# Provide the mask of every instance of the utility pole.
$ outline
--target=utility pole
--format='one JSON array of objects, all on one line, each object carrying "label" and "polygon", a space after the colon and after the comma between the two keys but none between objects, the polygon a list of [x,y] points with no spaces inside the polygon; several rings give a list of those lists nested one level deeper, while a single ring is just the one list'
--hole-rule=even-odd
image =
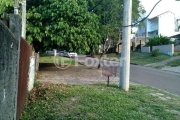
[{"label": "utility pole", "polygon": [[[120,68],[120,80],[119,87],[126,91],[129,91],[129,86],[130,70],[130,40],[131,30],[131,26],[127,27],[123,27],[122,42],[122,52]],[[131,24],[132,8],[132,0],[124,0],[124,4],[123,21],[123,26],[126,26]]]},{"label": "utility pole", "polygon": [[145,46],[146,44],[147,40],[146,42],[147,36],[147,19],[145,19]]},{"label": "utility pole", "polygon": [[14,9],[14,14],[18,14],[19,2],[19,0],[15,0]]},{"label": "utility pole", "polygon": [[26,38],[26,0],[23,0],[22,3],[22,31],[21,35],[25,40]]}]

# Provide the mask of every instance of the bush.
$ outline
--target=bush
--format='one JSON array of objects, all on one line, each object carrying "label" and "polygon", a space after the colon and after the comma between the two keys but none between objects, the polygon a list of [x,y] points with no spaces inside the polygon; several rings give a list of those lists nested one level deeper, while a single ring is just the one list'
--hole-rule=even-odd
[{"label": "bush", "polygon": [[159,50],[160,49],[156,49],[152,51],[152,56],[155,57],[159,56],[160,55]]},{"label": "bush", "polygon": [[152,46],[166,45],[171,44],[175,44],[175,42],[172,42],[171,39],[165,36],[159,35],[161,36],[156,36],[152,38],[149,38],[149,42],[145,45],[147,46],[151,46],[150,47],[152,51]]},{"label": "bush", "polygon": [[136,47],[136,51],[141,50],[141,45],[139,43]]},{"label": "bush", "polygon": [[180,54],[180,52],[176,52],[175,51],[174,56],[179,56]]},{"label": "bush", "polygon": [[34,87],[40,86],[41,84],[41,82],[36,80],[34,82]]}]

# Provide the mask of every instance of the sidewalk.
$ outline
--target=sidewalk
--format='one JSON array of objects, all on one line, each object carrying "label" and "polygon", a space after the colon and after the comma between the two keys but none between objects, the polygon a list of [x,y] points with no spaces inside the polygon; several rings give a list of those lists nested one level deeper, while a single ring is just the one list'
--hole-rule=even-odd
[{"label": "sidewalk", "polygon": [[150,67],[148,66],[153,67],[160,67],[164,66],[169,62],[174,61],[180,59],[180,56],[175,56],[177,57],[173,57],[164,61],[157,63],[149,64],[144,66]]},{"label": "sidewalk", "polygon": [[161,69],[165,71],[175,72],[180,74],[180,66],[176,67],[165,67]]},{"label": "sidewalk", "polygon": [[159,68],[158,67],[163,69],[161,70],[168,71],[178,73],[180,73],[180,66],[176,67],[174,67],[166,66],[167,63],[173,61],[174,61],[179,59],[180,61],[180,56],[175,56],[177,57],[173,57],[164,61],[157,63],[156,63],[145,65],[146,67],[150,67],[157,68],[155,67]]}]

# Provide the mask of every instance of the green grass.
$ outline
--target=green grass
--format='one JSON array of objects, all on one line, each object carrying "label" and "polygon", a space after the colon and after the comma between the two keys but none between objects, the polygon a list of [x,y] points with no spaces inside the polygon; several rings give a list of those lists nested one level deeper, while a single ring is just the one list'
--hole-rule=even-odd
[{"label": "green grass", "polygon": [[[153,57],[151,54],[139,52],[131,52],[130,61],[132,64],[144,65],[149,64],[160,62],[165,60],[171,58],[170,56],[163,54],[161,54],[157,57]],[[103,55],[105,56],[104,59],[115,60],[115,61],[119,61],[121,56],[115,53],[112,53],[108,54]],[[94,56],[98,58],[101,56],[99,55]],[[117,59],[112,59],[115,58]]]},{"label": "green grass", "polygon": [[176,52],[175,51],[174,56],[180,56],[180,52]]},{"label": "green grass", "polygon": [[135,64],[144,65],[154,63],[160,62],[165,60],[171,58],[170,56],[163,54],[161,54],[157,57],[153,57],[151,54],[138,52],[131,52],[131,58],[130,62]]},{"label": "green grass", "polygon": [[54,63],[55,60],[56,62],[59,61],[59,63],[67,64],[71,63],[71,65],[74,65],[75,64],[75,60],[65,57],[57,56],[56,57],[52,56],[43,56],[39,58],[39,63]]},{"label": "green grass", "polygon": [[173,61],[167,63],[166,66],[168,66],[175,67],[180,66],[180,59]]},{"label": "green grass", "polygon": [[40,86],[41,84],[42,83],[36,80],[34,82],[34,87]]},{"label": "green grass", "polygon": [[[176,120],[180,119],[180,115],[170,112],[172,110],[180,112],[180,97],[174,96],[159,90],[149,87],[140,85],[134,86],[130,86],[130,92],[125,92],[117,88],[117,85],[111,85],[107,88],[105,84],[95,85],[63,85],[42,84],[39,86],[34,88],[29,95],[24,107],[21,117],[21,120],[116,120],[161,120]],[[151,95],[150,93],[163,93],[164,95],[160,97],[172,97],[168,100],[163,100],[156,96]]]}]

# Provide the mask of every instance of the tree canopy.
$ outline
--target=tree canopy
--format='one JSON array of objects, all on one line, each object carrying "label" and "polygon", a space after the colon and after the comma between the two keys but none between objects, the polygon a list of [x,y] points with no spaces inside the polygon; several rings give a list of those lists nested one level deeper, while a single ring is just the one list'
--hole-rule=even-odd
[{"label": "tree canopy", "polygon": [[28,21],[27,26],[27,38],[30,42],[31,41],[35,40],[42,41],[45,47],[51,46],[55,45],[63,47],[71,51],[71,50],[82,53],[89,51],[93,51],[97,49],[101,39],[101,37],[99,33],[99,24],[97,15],[93,13],[88,11],[88,7],[86,1],[82,0],[72,0],[74,1],[68,0],[44,0],[39,3],[35,1],[34,6],[30,6],[28,9],[27,20]]},{"label": "tree canopy", "polygon": [[[114,1],[108,0],[68,0],[27,0],[27,41],[34,43],[34,48],[38,48],[41,46],[46,49],[50,49],[55,48],[61,49],[72,50],[80,53],[84,53],[89,51],[92,52],[98,49],[99,44],[102,42],[102,38],[107,38],[107,36],[112,39],[117,41],[119,38],[119,34],[121,30],[120,24],[122,26],[123,14],[123,0],[112,0]],[[133,9],[132,18],[133,18],[132,22],[134,22],[140,18],[140,15],[145,11],[141,5],[139,0],[133,0]],[[3,1],[1,5],[2,9],[1,8],[0,15],[4,11],[13,11],[14,0],[1,0]],[[9,8],[9,10],[6,9]]]}]

